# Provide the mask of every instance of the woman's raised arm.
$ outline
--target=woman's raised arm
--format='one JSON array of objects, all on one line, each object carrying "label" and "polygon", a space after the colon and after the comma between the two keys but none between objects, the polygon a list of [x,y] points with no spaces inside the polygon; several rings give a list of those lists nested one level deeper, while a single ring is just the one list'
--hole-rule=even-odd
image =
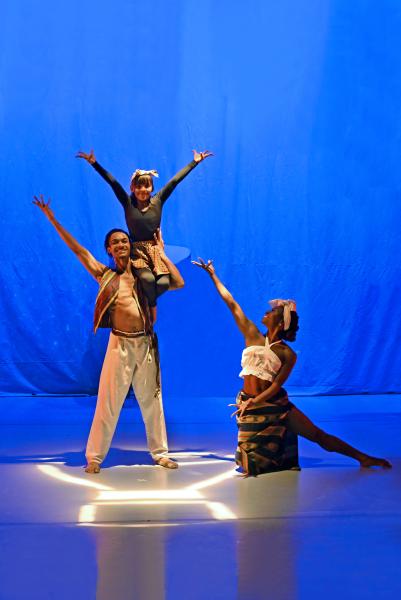
[{"label": "woman's raised arm", "polygon": [[255,324],[249,319],[245,315],[241,307],[221,281],[216,274],[212,260],[204,261],[201,257],[196,261],[192,261],[193,264],[199,267],[208,273],[221,297],[230,310],[239,329],[246,339],[252,339],[259,336],[260,333]]}]

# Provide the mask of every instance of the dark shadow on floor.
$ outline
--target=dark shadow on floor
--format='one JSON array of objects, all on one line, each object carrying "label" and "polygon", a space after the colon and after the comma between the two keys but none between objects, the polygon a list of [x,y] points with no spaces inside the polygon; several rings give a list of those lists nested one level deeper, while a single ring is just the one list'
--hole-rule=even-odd
[{"label": "dark shadow on floor", "polygon": [[307,457],[299,456],[299,462],[301,469],[305,469],[322,468],[326,469],[337,468],[359,468],[358,463],[350,461],[349,463],[342,462],[340,463],[328,463],[323,459],[315,458],[311,457]]},{"label": "dark shadow on floor", "polygon": [[[68,452],[10,456],[0,456],[0,464],[42,464],[58,462],[70,467],[81,467],[86,465],[84,448],[82,451]],[[150,465],[154,464],[153,460],[148,452],[144,451],[130,450],[115,448],[111,448],[106,459],[102,464],[102,468],[111,468],[117,466],[146,465]],[[183,448],[185,449],[175,449],[171,454],[183,452],[192,453],[193,457],[207,460],[213,459],[224,462],[234,462],[234,459],[213,454],[203,455],[204,449],[199,448],[195,449]]]},{"label": "dark shadow on floor", "polygon": [[[86,462],[85,457],[85,449],[80,451],[39,454],[11,456],[0,456],[0,464],[27,464],[31,463],[44,464],[48,463],[59,462],[69,467],[80,467],[85,466]],[[116,448],[111,448],[106,459],[102,465],[103,469],[111,468],[117,466],[146,465],[150,465],[154,464],[150,454],[146,451],[131,450]],[[359,468],[357,463],[347,462],[329,463],[322,459],[310,457],[304,457],[300,456],[300,465],[302,469],[325,468],[323,469],[344,468]],[[193,454],[193,458],[209,460],[218,460],[225,462],[235,464],[234,458],[219,455],[214,453],[204,454],[205,448],[182,448],[171,451],[172,454],[184,452]]]}]

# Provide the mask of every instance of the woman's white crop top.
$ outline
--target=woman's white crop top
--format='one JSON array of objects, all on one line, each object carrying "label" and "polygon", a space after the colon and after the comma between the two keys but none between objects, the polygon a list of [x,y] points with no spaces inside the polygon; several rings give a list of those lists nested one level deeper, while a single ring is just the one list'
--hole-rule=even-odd
[{"label": "woman's white crop top", "polygon": [[282,364],[280,358],[270,349],[273,345],[281,342],[277,341],[269,344],[267,336],[265,346],[249,346],[243,350],[241,364],[242,369],[238,376],[243,377],[246,375],[253,375],[261,379],[269,381],[273,381],[281,367]]}]

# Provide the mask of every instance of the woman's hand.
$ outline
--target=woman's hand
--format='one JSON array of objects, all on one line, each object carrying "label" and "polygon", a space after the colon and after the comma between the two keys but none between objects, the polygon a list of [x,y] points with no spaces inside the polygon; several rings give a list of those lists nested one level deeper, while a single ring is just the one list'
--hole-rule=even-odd
[{"label": "woman's hand", "polygon": [[33,204],[34,204],[40,208],[40,209],[46,216],[50,221],[54,221],[55,219],[54,213],[50,207],[51,200],[50,198],[46,201],[43,195],[41,194],[38,196],[40,197],[34,196]]},{"label": "woman's hand", "polygon": [[93,149],[91,149],[89,154],[80,151],[76,154],[76,158],[80,158],[85,160],[91,164],[93,164],[96,162],[96,158]]},{"label": "woman's hand", "polygon": [[[232,417],[237,414],[237,418],[241,418],[246,410],[253,408],[255,405],[255,398],[250,398],[246,400],[241,402],[240,405],[236,404],[235,406],[237,406],[238,407],[236,411],[231,414],[231,418]],[[234,405],[229,405],[229,406],[233,406]]]},{"label": "woman's hand", "polygon": [[198,163],[211,156],[213,156],[213,153],[207,150],[206,150],[202,152],[198,152],[195,150],[193,150],[194,157],[194,161],[197,163]]},{"label": "woman's hand", "polygon": [[209,273],[209,275],[213,275],[215,272],[214,265],[213,267],[213,262],[210,258],[207,263],[200,257],[198,257],[198,261],[191,261],[192,263],[193,264],[201,268]]}]

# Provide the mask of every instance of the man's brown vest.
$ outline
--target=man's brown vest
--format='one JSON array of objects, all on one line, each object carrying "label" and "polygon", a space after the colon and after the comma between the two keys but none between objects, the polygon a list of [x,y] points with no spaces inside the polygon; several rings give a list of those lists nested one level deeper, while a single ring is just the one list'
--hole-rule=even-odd
[{"label": "man's brown vest", "polygon": [[[117,299],[119,290],[120,276],[117,272],[111,269],[107,268],[101,278],[99,285],[99,289],[95,303],[94,322],[94,333],[99,328],[111,328],[112,326],[109,308],[114,304]],[[150,318],[150,314],[147,300],[137,279],[134,272],[132,272],[137,283],[136,287],[137,289],[132,292],[137,294],[139,310],[144,322],[144,326],[146,333],[151,334],[152,330]]]}]

